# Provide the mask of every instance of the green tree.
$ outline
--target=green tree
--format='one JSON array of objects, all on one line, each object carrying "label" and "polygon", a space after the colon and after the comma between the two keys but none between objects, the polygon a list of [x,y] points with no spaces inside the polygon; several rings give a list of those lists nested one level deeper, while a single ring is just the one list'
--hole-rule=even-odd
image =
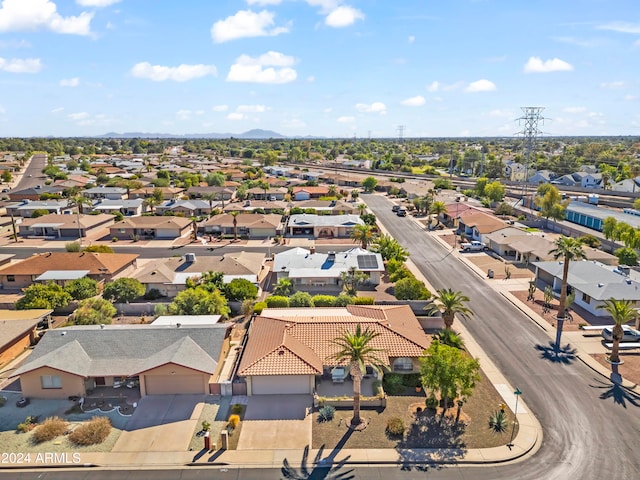
[{"label": "green tree", "polygon": [[506,188],[502,183],[498,181],[494,181],[486,185],[484,192],[485,196],[489,198],[493,202],[498,202],[502,201],[506,193]]},{"label": "green tree", "polygon": [[52,282],[45,284],[37,283],[31,284],[28,288],[24,290],[24,294],[15,304],[17,310],[40,309],[55,309],[65,307],[72,301],[71,295],[63,289],[63,287]]},{"label": "green tree", "polygon": [[71,319],[75,324],[80,325],[110,324],[117,312],[112,303],[102,298],[88,298],[81,301],[78,307],[73,314]]},{"label": "green tree", "polygon": [[[535,205],[539,207],[539,216],[543,217],[548,220],[560,221],[565,219],[566,208],[571,200],[568,199],[563,201],[558,189],[554,186],[549,184],[542,184],[538,189],[538,194],[534,200]],[[544,192],[542,196],[540,192]]]},{"label": "green tree", "polygon": [[224,278],[224,274],[220,272],[209,271],[204,273],[198,277],[191,277],[186,280],[186,284],[187,288],[192,288],[201,287],[208,291],[213,291],[218,290],[222,291],[225,289]]},{"label": "green tree", "polygon": [[423,282],[413,277],[406,277],[397,281],[394,288],[395,295],[398,300],[426,300],[430,298],[431,294]]},{"label": "green tree", "polygon": [[243,278],[238,278],[231,280],[231,282],[225,286],[226,297],[231,300],[242,301],[246,299],[256,299],[258,292],[258,287],[248,280]]},{"label": "green tree", "polygon": [[461,314],[469,316],[473,316],[473,311],[464,305],[470,301],[468,297],[460,292],[449,288],[445,289],[437,290],[437,295],[435,295],[433,303],[424,309],[431,315],[438,313],[442,315],[445,329],[451,330],[454,320],[456,314]]},{"label": "green tree", "polygon": [[370,192],[374,191],[378,184],[378,180],[374,177],[370,176],[368,177],[367,177],[363,180],[362,185],[365,190],[365,192]]},{"label": "green tree", "polygon": [[351,296],[355,296],[359,287],[363,282],[367,280],[368,276],[363,272],[359,271],[355,266],[348,268],[348,270],[341,273],[340,277],[343,284],[343,289],[344,293]]},{"label": "green tree", "polygon": [[425,390],[439,394],[443,404],[442,418],[444,418],[449,401],[462,396],[470,396],[480,378],[479,372],[480,368],[479,361],[471,357],[465,352],[454,347],[441,344],[436,338],[431,344],[424,357],[420,359],[421,382]]},{"label": "green tree", "polygon": [[600,247],[601,244],[599,239],[594,235],[590,234],[586,234],[579,237],[579,239],[583,244],[588,246],[588,247],[596,249]]},{"label": "green tree", "polygon": [[623,247],[615,250],[614,255],[619,259],[619,263],[622,265],[636,266],[638,262],[638,255],[636,251],[632,248],[628,247]]},{"label": "green tree", "polygon": [[11,182],[12,178],[11,172],[8,170],[4,170],[2,173],[1,178],[4,183],[8,183]]},{"label": "green tree", "polygon": [[610,241],[610,251],[613,251],[613,240],[616,240],[615,235],[617,227],[617,222],[616,218],[610,216],[605,218],[602,222],[602,232],[606,239]]},{"label": "green tree", "polygon": [[360,243],[361,248],[366,250],[374,238],[374,229],[371,225],[365,224],[355,225],[351,233],[351,237],[355,243]]},{"label": "green tree", "polygon": [[313,301],[311,296],[308,292],[298,291],[289,297],[289,307],[314,307]]},{"label": "green tree", "polygon": [[332,342],[339,350],[331,356],[340,365],[346,361],[353,381],[353,416],[351,420],[351,425],[356,426],[361,425],[360,408],[361,382],[368,365],[380,371],[385,368],[382,349],[373,347],[373,340],[381,334],[368,328],[363,330],[360,324],[356,324],[355,332],[349,330],[345,330],[342,335],[333,339]]},{"label": "green tree", "polygon": [[50,213],[48,210],[44,209],[36,209],[34,210],[33,210],[30,218],[38,218],[42,216],[47,215]]},{"label": "green tree", "polygon": [[487,186],[488,182],[488,178],[484,177],[483,177],[476,179],[476,183],[474,189],[474,193],[478,196],[476,197],[481,197],[486,196],[485,191],[485,187]]},{"label": "green tree", "polygon": [[437,201],[432,204],[432,205],[430,209],[430,213],[434,215],[438,224],[442,223],[441,222],[441,216],[445,213],[447,213],[447,208],[445,203],[441,201]]},{"label": "green tree", "polygon": [[288,297],[293,291],[293,284],[289,278],[280,278],[276,284],[272,293],[277,296],[283,296]]},{"label": "green tree", "polygon": [[499,216],[511,216],[514,214],[514,210],[512,206],[508,203],[502,202],[496,207],[495,214]]},{"label": "green tree", "polygon": [[568,281],[569,266],[571,261],[581,260],[585,258],[585,253],[583,249],[583,244],[576,238],[562,236],[555,241],[555,248],[548,252],[553,256],[555,260],[562,259],[563,263],[563,273],[557,319],[556,348],[559,350],[563,325],[566,313],[566,304]]},{"label": "green tree", "polygon": [[220,315],[226,318],[229,314],[230,310],[227,304],[227,299],[223,296],[219,290],[209,291],[202,287],[188,288],[177,295],[169,306],[169,313],[176,315]]},{"label": "green tree", "polygon": [[88,277],[82,277],[84,278],[75,279],[69,282],[64,288],[71,296],[75,300],[84,300],[98,295],[99,291],[98,282],[95,280]]},{"label": "green tree", "polygon": [[108,300],[113,300],[114,303],[128,303],[145,294],[145,286],[136,279],[124,277],[108,283],[106,285],[103,292],[103,297]]},{"label": "green tree", "polygon": [[396,260],[402,263],[406,262],[409,256],[409,252],[394,238],[387,234],[383,234],[375,238],[371,250],[372,251],[380,254],[384,261]]},{"label": "green tree", "polygon": [[607,300],[596,308],[606,310],[612,316],[614,323],[612,331],[612,336],[613,344],[610,357],[609,358],[612,363],[616,363],[620,362],[619,351],[619,345],[623,338],[624,332],[622,325],[635,320],[638,315],[635,302],[630,300],[617,300],[612,298]]},{"label": "green tree", "polygon": [[215,172],[217,173],[210,173],[206,175],[205,180],[208,185],[211,186],[223,187],[225,184],[226,180],[225,175],[219,172]]}]

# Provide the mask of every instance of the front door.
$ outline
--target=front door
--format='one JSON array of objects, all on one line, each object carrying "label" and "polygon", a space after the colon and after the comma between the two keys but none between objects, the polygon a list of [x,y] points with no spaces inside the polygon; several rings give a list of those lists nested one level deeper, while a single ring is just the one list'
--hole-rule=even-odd
[{"label": "front door", "polygon": [[98,386],[104,386],[106,385],[105,378],[106,377],[95,377],[95,385]]}]

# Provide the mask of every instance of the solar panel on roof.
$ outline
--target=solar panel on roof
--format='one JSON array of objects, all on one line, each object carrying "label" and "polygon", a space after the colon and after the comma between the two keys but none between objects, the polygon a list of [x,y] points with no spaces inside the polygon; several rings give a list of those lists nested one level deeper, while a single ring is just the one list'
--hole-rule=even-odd
[{"label": "solar panel on roof", "polygon": [[378,267],[377,257],[374,255],[357,255],[357,261],[359,269],[377,269]]}]

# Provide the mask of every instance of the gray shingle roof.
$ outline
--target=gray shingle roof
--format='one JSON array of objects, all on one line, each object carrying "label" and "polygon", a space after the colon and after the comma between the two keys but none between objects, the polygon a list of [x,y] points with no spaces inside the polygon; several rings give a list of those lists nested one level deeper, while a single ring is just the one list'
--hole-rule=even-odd
[{"label": "gray shingle roof", "polygon": [[25,363],[14,374],[18,375],[44,366],[83,376],[131,376],[168,363],[172,363],[207,373],[214,374],[228,325],[188,326],[117,325],[107,325],[102,328],[98,324],[89,326],[77,326],[51,330],[46,333]]}]

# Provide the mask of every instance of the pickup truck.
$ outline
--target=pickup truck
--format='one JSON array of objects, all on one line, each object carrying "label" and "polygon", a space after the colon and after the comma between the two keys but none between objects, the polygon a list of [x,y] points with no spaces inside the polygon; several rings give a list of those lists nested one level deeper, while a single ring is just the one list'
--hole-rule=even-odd
[{"label": "pickup truck", "polygon": [[487,248],[486,244],[479,241],[471,241],[473,242],[463,243],[461,245],[461,250],[464,252],[478,251],[482,251],[487,250]]}]

